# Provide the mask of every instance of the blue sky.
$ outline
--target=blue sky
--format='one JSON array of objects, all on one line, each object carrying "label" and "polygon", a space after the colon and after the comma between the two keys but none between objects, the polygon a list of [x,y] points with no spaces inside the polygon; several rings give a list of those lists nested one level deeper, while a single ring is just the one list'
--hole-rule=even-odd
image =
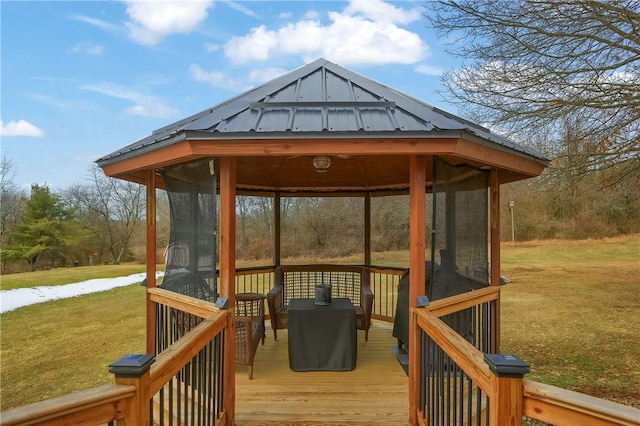
[{"label": "blue sky", "polygon": [[321,57],[451,112],[458,113],[438,92],[441,72],[457,65],[444,51],[445,46],[427,27],[422,1],[353,0],[348,2],[328,1],[186,1],[175,3],[164,1],[4,1],[0,2],[1,26],[1,154],[12,162],[15,170],[14,182],[27,190],[32,183],[47,184],[55,191],[86,182],[88,168],[98,158],[150,134],[153,130],[208,108],[251,88]]}]

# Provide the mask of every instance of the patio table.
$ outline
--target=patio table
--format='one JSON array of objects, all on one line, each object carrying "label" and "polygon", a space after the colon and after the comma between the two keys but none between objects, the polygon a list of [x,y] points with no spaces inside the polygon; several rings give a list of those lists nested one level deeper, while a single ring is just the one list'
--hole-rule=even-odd
[{"label": "patio table", "polygon": [[293,299],[289,302],[288,315],[288,345],[290,369],[294,371],[350,371],[356,368],[357,352],[356,311],[349,299],[336,298],[330,305],[316,305],[314,299]]}]

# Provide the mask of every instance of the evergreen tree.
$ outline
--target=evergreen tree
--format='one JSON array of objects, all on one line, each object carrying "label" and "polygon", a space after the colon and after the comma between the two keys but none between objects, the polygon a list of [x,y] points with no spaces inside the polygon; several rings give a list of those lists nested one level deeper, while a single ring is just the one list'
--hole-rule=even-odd
[{"label": "evergreen tree", "polygon": [[77,225],[73,221],[73,211],[67,208],[59,195],[51,192],[48,186],[42,186],[35,184],[31,188],[31,193],[29,199],[25,201],[25,211],[21,222],[17,225],[12,233],[12,242],[3,253],[3,257],[7,260],[14,260],[25,259],[30,266],[34,271],[39,260],[49,260],[52,266],[63,264],[66,259],[65,249],[79,238]]}]

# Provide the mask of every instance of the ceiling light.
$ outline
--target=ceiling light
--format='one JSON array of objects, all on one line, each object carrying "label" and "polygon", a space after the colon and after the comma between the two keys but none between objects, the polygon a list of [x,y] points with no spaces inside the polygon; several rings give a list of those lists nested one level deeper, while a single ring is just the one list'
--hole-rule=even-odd
[{"label": "ceiling light", "polygon": [[331,159],[329,156],[323,155],[318,155],[320,156],[315,156],[313,159],[313,165],[317,172],[321,173],[325,173],[331,165]]}]

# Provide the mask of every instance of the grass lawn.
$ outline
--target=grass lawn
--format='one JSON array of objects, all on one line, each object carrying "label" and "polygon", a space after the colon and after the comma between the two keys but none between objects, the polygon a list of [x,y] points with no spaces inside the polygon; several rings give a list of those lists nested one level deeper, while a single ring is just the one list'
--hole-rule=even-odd
[{"label": "grass lawn", "polygon": [[[4,275],[0,276],[0,289],[5,290],[20,288],[26,288],[38,286],[54,286],[72,283],[99,278],[109,278],[118,277],[145,272],[145,265],[139,264],[123,264],[121,265],[103,265],[60,268],[49,270]],[[158,268],[164,268],[164,265],[158,265]]]},{"label": "grass lawn", "polygon": [[[516,354],[530,363],[532,371],[527,378],[640,407],[640,339],[637,332],[640,328],[640,235],[603,240],[581,241],[544,241],[516,244],[504,243],[502,255],[503,274],[513,281],[502,288],[502,352]],[[114,381],[108,372],[108,364],[127,353],[144,352],[144,287],[134,285],[99,293],[21,308],[0,316],[0,409],[6,409]],[[65,283],[63,277],[49,280],[57,271],[38,272],[2,277],[2,290],[8,281],[17,287]],[[104,267],[119,276],[143,271],[142,265],[121,265]],[[98,277],[74,274],[84,271],[90,273],[100,267],[61,269],[72,273],[66,283]],[[375,263],[393,265],[401,258],[406,260],[406,253],[375,255]],[[139,270],[123,269],[118,273],[116,269],[134,266]]]},{"label": "grass lawn", "polygon": [[640,408],[640,291],[640,235],[600,240],[574,241],[545,241],[516,244],[505,244],[503,248],[502,273],[514,280],[502,288],[501,352],[517,354],[531,364],[531,372],[527,378],[611,400]]}]

